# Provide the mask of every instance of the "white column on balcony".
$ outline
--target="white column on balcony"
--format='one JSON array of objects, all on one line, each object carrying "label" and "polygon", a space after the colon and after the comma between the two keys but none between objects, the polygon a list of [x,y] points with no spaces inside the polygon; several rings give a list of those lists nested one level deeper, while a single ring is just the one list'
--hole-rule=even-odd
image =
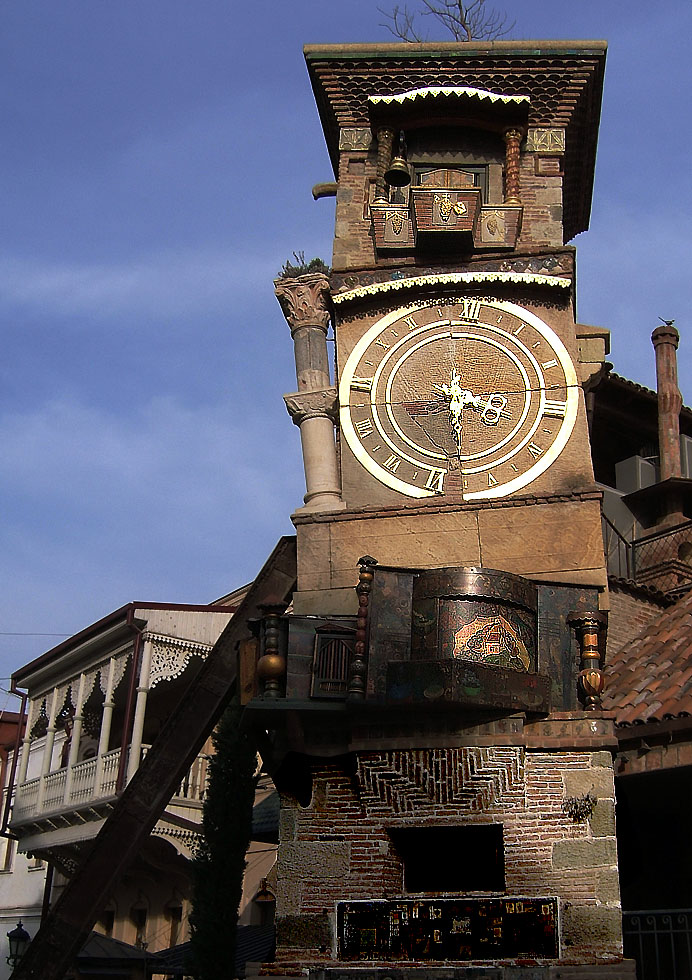
[{"label": "white column on balcony", "polygon": [[70,799],[73,779],[73,768],[78,761],[79,745],[81,737],[83,721],[83,708],[85,696],[86,680],[86,675],[82,672],[80,675],[75,713],[67,763],[67,770],[65,784],[65,790],[63,799],[65,804],[68,804]]},{"label": "white column on balcony", "polygon": [[139,766],[149,685],[152,650],[152,643],[150,638],[145,634],[143,638],[143,652],[138,684],[130,751],[127,770],[127,781],[128,783]]},{"label": "white column on balcony", "polygon": [[26,780],[28,770],[31,741],[31,731],[35,722],[37,712],[39,712],[42,699],[29,702],[25,732],[22,745],[17,781],[17,785],[22,785]]},{"label": "white column on balcony", "polygon": [[47,730],[42,761],[41,772],[37,805],[40,812],[42,806],[45,794],[45,778],[51,770],[52,764],[52,758],[56,728],[56,717],[58,710],[58,702],[60,689],[56,688],[53,692],[50,705]]},{"label": "white column on balcony", "polygon": [[104,758],[108,750],[113,712],[115,704],[113,694],[116,663],[116,658],[112,657],[109,662],[99,738],[95,784],[95,795],[99,796],[102,791],[104,764]]}]

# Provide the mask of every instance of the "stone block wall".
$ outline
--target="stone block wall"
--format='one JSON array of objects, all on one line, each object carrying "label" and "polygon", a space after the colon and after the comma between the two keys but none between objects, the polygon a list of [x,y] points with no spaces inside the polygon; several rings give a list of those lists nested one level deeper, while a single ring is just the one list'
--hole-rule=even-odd
[{"label": "stone block wall", "polygon": [[[561,957],[581,961],[621,956],[621,924],[615,834],[613,771],[610,751],[532,751],[517,745],[498,746],[363,752],[351,758],[314,763],[312,800],[305,809],[289,794],[283,794],[277,876],[282,885],[277,910],[279,957],[302,961],[331,958],[335,947],[335,911],[337,901],[391,898],[403,895],[403,865],[386,828],[500,824],[503,828],[507,896],[558,896],[561,900]],[[577,823],[562,810],[565,799],[590,793],[597,801],[590,817]]]}]

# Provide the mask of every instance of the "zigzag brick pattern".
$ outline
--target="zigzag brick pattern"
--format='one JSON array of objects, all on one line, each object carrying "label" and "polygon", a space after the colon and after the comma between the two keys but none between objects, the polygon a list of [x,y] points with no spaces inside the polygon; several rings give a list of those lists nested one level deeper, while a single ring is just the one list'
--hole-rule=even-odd
[{"label": "zigzag brick pattern", "polygon": [[494,805],[502,805],[503,799],[523,792],[524,778],[524,750],[516,747],[466,747],[453,749],[433,749],[410,751],[390,751],[361,754],[358,764],[358,778],[361,801],[368,808],[384,803],[393,813],[410,814],[434,804],[449,804],[471,813],[483,811]]}]

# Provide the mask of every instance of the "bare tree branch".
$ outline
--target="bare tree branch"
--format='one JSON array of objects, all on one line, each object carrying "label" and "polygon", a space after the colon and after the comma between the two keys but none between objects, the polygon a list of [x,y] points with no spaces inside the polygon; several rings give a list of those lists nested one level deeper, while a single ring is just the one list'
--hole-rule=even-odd
[{"label": "bare tree branch", "polygon": [[389,10],[378,7],[379,12],[387,19],[383,24],[394,36],[409,42],[422,42],[429,38],[418,29],[417,17],[432,17],[444,26],[454,39],[465,43],[474,39],[495,40],[507,36],[514,28],[515,22],[508,23],[507,15],[492,8],[486,9],[486,0],[418,0],[421,9],[411,11],[409,7],[396,4]]}]

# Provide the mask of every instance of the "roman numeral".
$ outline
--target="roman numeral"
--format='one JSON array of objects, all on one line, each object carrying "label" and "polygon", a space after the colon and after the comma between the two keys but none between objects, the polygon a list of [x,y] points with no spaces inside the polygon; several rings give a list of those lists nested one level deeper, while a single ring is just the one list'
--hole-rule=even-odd
[{"label": "roman numeral", "polygon": [[546,399],[544,405],[543,413],[546,415],[556,417],[565,417],[566,413],[566,402]]},{"label": "roman numeral", "polygon": [[365,391],[370,391],[372,388],[374,378],[358,377],[353,376],[350,387],[354,389]]},{"label": "roman numeral", "polygon": [[522,323],[513,333],[516,337],[521,331],[523,331],[527,325]]},{"label": "roman numeral", "polygon": [[490,472],[488,472],[487,477],[488,488],[493,487],[498,485],[498,482]]},{"label": "roman numeral", "polygon": [[548,369],[557,366],[557,362],[558,363],[556,359],[552,359],[548,361],[543,363],[542,366],[544,369]]},{"label": "roman numeral", "polygon": [[444,480],[447,471],[443,470],[431,470],[426,483],[426,488],[440,494],[444,492]]},{"label": "roman numeral", "polygon": [[392,472],[396,472],[401,462],[401,458],[400,458],[393,454],[392,454],[384,461],[383,465]]},{"label": "roman numeral", "polygon": [[460,316],[465,319],[470,320],[477,320],[480,314],[481,302],[480,300],[465,298],[461,300],[461,307]]},{"label": "roman numeral", "polygon": [[540,457],[543,453],[543,449],[536,444],[532,442],[530,442],[527,447],[532,456],[536,459]]},{"label": "roman numeral", "polygon": [[418,328],[418,324],[412,315],[403,318],[404,323],[406,323],[411,331]]},{"label": "roman numeral", "polygon": [[354,423],[357,432],[361,439],[364,439],[373,433],[373,424],[371,419],[367,419],[360,420]]},{"label": "roman numeral", "polygon": [[381,339],[378,339],[375,343],[376,346],[380,346],[381,347],[385,350],[389,350],[391,346]]}]

